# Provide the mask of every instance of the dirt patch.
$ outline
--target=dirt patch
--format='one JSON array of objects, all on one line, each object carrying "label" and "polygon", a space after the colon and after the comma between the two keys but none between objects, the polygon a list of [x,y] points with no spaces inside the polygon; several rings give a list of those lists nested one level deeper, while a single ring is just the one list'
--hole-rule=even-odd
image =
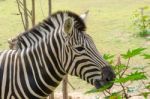
[{"label": "dirt patch", "polygon": [[[98,99],[98,96],[94,95],[86,95],[80,92],[70,92],[72,93],[68,93],[69,98],[67,99]],[[55,92],[54,96],[56,97],[53,99],[63,99],[62,93],[60,92]],[[48,97],[47,99],[49,99]]]}]

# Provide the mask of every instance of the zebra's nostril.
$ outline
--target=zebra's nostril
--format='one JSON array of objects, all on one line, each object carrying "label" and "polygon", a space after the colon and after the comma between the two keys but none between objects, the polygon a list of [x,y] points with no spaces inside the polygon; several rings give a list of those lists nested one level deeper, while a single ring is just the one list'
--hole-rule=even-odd
[{"label": "zebra's nostril", "polygon": [[110,81],[110,79],[108,78],[106,78],[106,81]]},{"label": "zebra's nostril", "polygon": [[107,74],[108,77],[105,76],[103,79],[104,81],[109,82],[114,80],[115,78],[115,77],[110,75],[108,76]]},{"label": "zebra's nostril", "polygon": [[102,77],[104,81],[109,82],[114,80],[115,78],[115,74],[113,70],[108,66],[107,67],[103,67],[102,71],[103,75],[103,77]]}]

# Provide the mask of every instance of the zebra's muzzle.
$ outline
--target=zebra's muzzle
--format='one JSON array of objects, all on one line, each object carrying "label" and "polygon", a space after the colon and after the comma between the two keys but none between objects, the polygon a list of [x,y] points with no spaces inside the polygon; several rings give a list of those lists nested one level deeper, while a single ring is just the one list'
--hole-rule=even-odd
[{"label": "zebra's muzzle", "polygon": [[[95,80],[94,85],[97,89],[98,89],[103,87],[104,89],[107,88],[105,89],[110,89],[113,85],[113,83],[112,82],[108,82],[100,80]],[[104,86],[105,86],[106,87],[104,87]]]},{"label": "zebra's muzzle", "polygon": [[103,67],[102,70],[102,79],[96,79],[94,82],[94,84],[97,89],[102,87],[105,86],[105,88],[109,88],[108,89],[112,87],[113,85],[113,81],[115,78],[116,77],[114,72],[110,66],[105,66],[107,67]]}]

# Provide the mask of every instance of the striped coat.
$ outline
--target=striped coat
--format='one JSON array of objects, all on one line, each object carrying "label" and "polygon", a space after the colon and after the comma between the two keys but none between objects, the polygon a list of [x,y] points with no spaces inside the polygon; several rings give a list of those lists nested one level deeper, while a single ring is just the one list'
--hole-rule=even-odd
[{"label": "striped coat", "polygon": [[57,87],[64,76],[66,74],[77,76],[93,85],[98,88],[106,84],[114,79],[115,75],[113,71],[109,65],[101,56],[97,50],[94,43],[92,39],[89,35],[85,33],[86,31],[86,27],[84,21],[77,14],[70,12],[58,12],[53,14],[50,18],[46,19],[41,23],[30,30],[23,33],[17,37],[17,45],[16,43],[17,49],[15,50],[7,50],[3,51],[0,55],[0,99],[9,99],[13,98],[18,99],[23,99],[21,98],[29,99],[27,98],[34,99],[45,98]]}]

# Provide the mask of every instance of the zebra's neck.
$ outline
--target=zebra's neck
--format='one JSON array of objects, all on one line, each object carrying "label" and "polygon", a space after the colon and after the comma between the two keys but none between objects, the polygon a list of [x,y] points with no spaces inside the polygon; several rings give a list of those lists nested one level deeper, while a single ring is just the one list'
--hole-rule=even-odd
[{"label": "zebra's neck", "polygon": [[[43,42],[40,43],[40,44],[35,47],[32,47],[25,49],[22,50],[20,55],[21,57],[20,59],[25,62],[20,62],[25,64],[23,65],[27,72],[29,71],[27,70],[32,70],[32,74],[31,72],[30,75],[25,73],[24,75],[28,75],[29,78],[27,80],[35,81],[35,84],[34,82],[30,83],[32,89],[33,88],[34,90],[34,86],[37,85],[39,86],[37,86],[40,92],[40,90],[41,90],[43,94],[47,95],[51,92],[58,86],[60,82],[63,78],[65,74],[64,70],[61,65],[60,59],[58,58],[58,54],[53,50],[54,48],[50,47],[52,46]],[[41,81],[44,85],[41,86],[40,83]]]},{"label": "zebra's neck", "polygon": [[[28,33],[25,33],[18,38],[19,41],[18,42],[20,51],[23,53],[22,57],[26,57],[30,58],[31,62],[29,61],[27,61],[25,62],[28,67],[29,64],[29,68],[36,68],[34,72],[35,73],[37,73],[38,75],[35,74],[35,77],[42,77],[36,81],[41,80],[42,82],[44,81],[46,88],[50,90],[49,92],[53,91],[59,84],[60,80],[61,81],[65,74],[66,74],[62,65],[62,52],[64,40],[62,33],[62,27],[63,22],[59,22],[59,24],[55,18],[49,18],[51,19],[44,20],[43,23],[42,23],[37,26],[32,30],[28,31]],[[56,17],[59,18],[59,17],[60,16]],[[60,18],[59,20],[61,20]]]}]

